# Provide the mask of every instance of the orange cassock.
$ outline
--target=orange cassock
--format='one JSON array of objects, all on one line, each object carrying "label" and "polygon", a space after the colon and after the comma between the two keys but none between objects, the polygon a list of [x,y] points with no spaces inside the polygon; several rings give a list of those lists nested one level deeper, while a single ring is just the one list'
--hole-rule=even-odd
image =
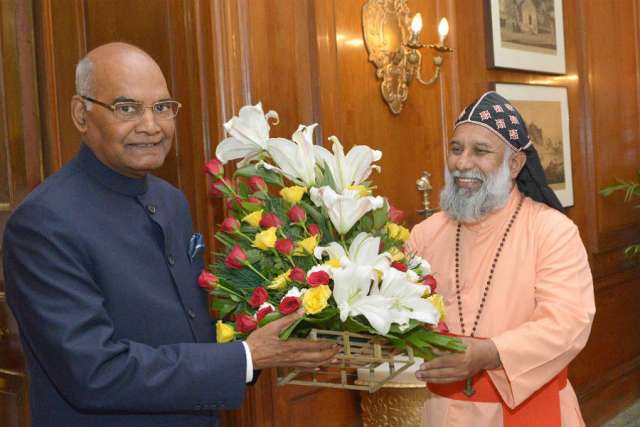
[{"label": "orange cassock", "polygon": [[[430,427],[477,426],[504,426],[503,412],[508,413],[532,402],[549,382],[556,379],[587,343],[595,311],[592,277],[585,249],[575,224],[564,214],[526,197],[521,209],[510,231],[497,264],[475,335],[492,339],[500,354],[503,368],[487,371],[488,377],[501,402],[481,402],[445,397],[427,390],[422,425]],[[506,206],[477,223],[462,225],[460,240],[460,281],[463,317],[468,335],[475,320],[495,254],[510,219],[523,195],[514,187]],[[444,298],[447,315],[445,320],[452,333],[461,333],[455,283],[455,246],[457,222],[450,219],[443,213],[438,213],[414,227],[407,247],[430,262],[438,284],[437,290]],[[561,382],[562,387],[558,394],[561,425],[567,427],[584,425],[575,393],[570,383]],[[549,426],[543,410],[539,417],[539,423],[526,425]]]}]

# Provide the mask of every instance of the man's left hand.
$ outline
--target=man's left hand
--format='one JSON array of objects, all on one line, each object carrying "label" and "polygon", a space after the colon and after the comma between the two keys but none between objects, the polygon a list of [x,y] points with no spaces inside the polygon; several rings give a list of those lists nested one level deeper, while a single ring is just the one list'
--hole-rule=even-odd
[{"label": "man's left hand", "polygon": [[431,383],[449,383],[464,380],[471,377],[482,370],[491,369],[496,369],[501,365],[498,351],[492,340],[488,339],[484,339],[462,338],[467,348],[464,353],[456,353],[434,349],[437,358],[420,365],[420,369],[415,374],[417,379]]}]

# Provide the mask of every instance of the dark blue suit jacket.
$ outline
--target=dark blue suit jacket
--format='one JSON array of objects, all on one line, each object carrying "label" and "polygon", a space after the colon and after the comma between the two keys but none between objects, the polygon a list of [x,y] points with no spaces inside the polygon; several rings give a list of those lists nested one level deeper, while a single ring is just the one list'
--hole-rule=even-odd
[{"label": "dark blue suit jacket", "polygon": [[214,329],[207,310],[206,295],[195,283],[203,265],[202,255],[192,258],[187,253],[192,230],[189,208],[182,193],[161,179],[150,175],[141,180],[131,179],[118,174],[98,161],[89,148],[83,146],[78,156],[34,190],[16,210],[8,222],[4,237],[4,266],[8,302],[18,322],[28,363],[33,424],[37,426],[209,426],[217,422],[217,409],[239,407],[244,395],[246,361],[242,343],[214,345]]}]

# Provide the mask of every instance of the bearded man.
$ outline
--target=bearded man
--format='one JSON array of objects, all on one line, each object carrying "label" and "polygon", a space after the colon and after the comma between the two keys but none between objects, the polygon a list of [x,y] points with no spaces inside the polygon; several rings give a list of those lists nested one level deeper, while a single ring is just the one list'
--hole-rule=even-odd
[{"label": "bearded man", "polygon": [[415,376],[428,384],[428,391],[423,414],[422,426],[584,426],[575,392],[567,380],[567,366],[586,344],[595,312],[592,278],[585,249],[575,224],[563,214],[562,206],[546,182],[538,155],[529,138],[523,118],[507,100],[495,92],[487,92],[463,111],[456,123],[453,137],[448,144],[445,187],[441,194],[441,211],[412,229],[408,248],[432,262],[432,268],[438,275],[438,291],[444,298],[450,332],[463,336],[467,349],[464,353],[437,352],[438,357],[421,365]]}]

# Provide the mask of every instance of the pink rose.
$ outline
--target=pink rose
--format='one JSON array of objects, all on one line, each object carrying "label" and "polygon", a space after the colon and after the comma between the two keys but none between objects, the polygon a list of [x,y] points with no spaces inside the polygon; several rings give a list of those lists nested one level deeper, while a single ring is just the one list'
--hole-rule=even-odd
[{"label": "pink rose", "polygon": [[282,222],[278,216],[272,213],[267,213],[262,216],[262,218],[260,222],[260,226],[263,228],[269,228],[274,227],[278,228],[282,227],[283,223]]},{"label": "pink rose", "polygon": [[400,271],[405,272],[408,270],[408,266],[405,264],[399,261],[395,261],[391,263],[391,267],[392,267]]},{"label": "pink rose", "polygon": [[317,235],[320,233],[320,229],[318,225],[316,224],[309,224],[307,227],[308,232],[313,236]]},{"label": "pink rose", "polygon": [[312,273],[307,277],[307,283],[312,287],[316,287],[322,285],[326,285],[330,282],[330,277],[328,273],[324,271],[316,271]]},{"label": "pink rose", "polygon": [[305,272],[302,268],[298,267],[294,267],[290,272],[289,274],[289,278],[293,281],[301,283],[305,282],[306,277],[306,273]]},{"label": "pink rose", "polygon": [[434,276],[429,274],[423,277],[423,284],[429,286],[431,290],[432,293],[435,292],[437,286],[437,282]]},{"label": "pink rose", "polygon": [[287,256],[291,254],[293,250],[294,246],[294,242],[289,239],[281,239],[276,241],[275,245],[275,249],[281,254]]},{"label": "pink rose", "polygon": [[225,264],[228,268],[235,269],[239,269],[243,267],[246,260],[247,260],[247,256],[243,250],[241,249],[239,245],[235,245],[230,252],[225,260]]},{"label": "pink rose", "polygon": [[223,166],[221,162],[216,158],[213,158],[206,163],[204,168],[206,173],[208,173],[214,176],[219,176],[223,174],[224,172]]},{"label": "pink rose", "polygon": [[406,215],[405,215],[404,211],[398,209],[392,206],[390,206],[389,211],[389,218],[391,222],[398,224],[402,224],[405,220]]},{"label": "pink rose", "polygon": [[289,209],[287,213],[288,218],[294,223],[300,223],[306,221],[307,216],[305,210],[301,207],[297,205],[295,205]]},{"label": "pink rose", "polygon": [[249,333],[257,328],[257,322],[252,316],[245,314],[237,314],[235,319],[236,325],[236,330],[241,333]]},{"label": "pink rose", "polygon": [[300,306],[300,300],[298,297],[290,296],[282,299],[278,307],[278,309],[282,314],[287,315],[296,311]]},{"label": "pink rose", "polygon": [[198,284],[202,289],[209,290],[214,289],[218,282],[218,277],[211,273],[203,269],[197,280]]},{"label": "pink rose", "polygon": [[261,287],[257,287],[253,292],[248,302],[249,305],[254,308],[258,308],[259,307],[268,300],[268,293],[265,288]]},{"label": "pink rose", "polygon": [[274,311],[273,307],[269,306],[266,306],[258,311],[256,315],[256,318],[259,323],[267,314],[268,314]]},{"label": "pink rose", "polygon": [[226,217],[222,223],[221,222],[220,228],[223,232],[228,234],[232,234],[238,231],[239,230],[241,225],[239,220],[234,217]]},{"label": "pink rose", "polygon": [[249,178],[247,183],[252,192],[254,192],[263,191],[267,189],[267,185],[265,181],[261,177],[257,176],[253,176]]}]

